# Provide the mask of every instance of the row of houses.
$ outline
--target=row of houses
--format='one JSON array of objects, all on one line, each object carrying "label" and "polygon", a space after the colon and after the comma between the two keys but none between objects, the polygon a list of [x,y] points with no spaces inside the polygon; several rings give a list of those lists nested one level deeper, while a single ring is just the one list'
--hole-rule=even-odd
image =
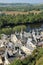
[{"label": "row of houses", "polygon": [[[33,50],[36,49],[36,46],[41,46],[42,47],[43,46],[43,31],[40,31],[39,33],[37,29],[37,32],[34,31],[33,29],[32,32],[21,32],[21,33],[18,33],[17,32],[13,34],[9,35],[2,34],[2,36],[0,40],[0,60],[1,62],[0,62],[0,65],[2,64],[2,65],[7,65],[10,64],[13,61],[14,58],[22,57],[21,58],[26,57],[28,55],[32,54]],[[36,34],[36,33],[38,33]],[[39,34],[40,33],[40,34]],[[3,60],[4,59],[4,60]]]}]

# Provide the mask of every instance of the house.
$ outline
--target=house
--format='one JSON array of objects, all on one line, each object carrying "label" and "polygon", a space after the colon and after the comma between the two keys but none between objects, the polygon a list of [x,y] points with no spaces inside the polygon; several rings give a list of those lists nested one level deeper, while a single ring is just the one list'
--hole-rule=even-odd
[{"label": "house", "polygon": [[33,29],[32,34],[33,39],[37,44],[36,34],[35,36],[35,31]]},{"label": "house", "polygon": [[0,42],[0,47],[4,47],[3,41],[1,39]]},{"label": "house", "polygon": [[1,39],[7,39],[7,35],[3,34],[1,34]]},{"label": "house", "polygon": [[14,43],[16,43],[17,39],[18,40],[15,34],[11,34],[11,41]]},{"label": "house", "polygon": [[37,48],[36,47],[32,42],[32,39],[30,38],[28,38],[27,42],[27,46],[26,44],[27,48],[29,46],[33,48]]},{"label": "house", "polygon": [[12,34],[11,37],[11,42],[13,42],[16,48],[17,47],[21,47],[22,45],[21,41],[17,39],[16,35],[14,34]]},{"label": "house", "polygon": [[36,36],[37,42],[40,41],[40,37],[42,36],[38,35]]},{"label": "house", "polygon": [[13,49],[14,48],[14,44],[11,42],[7,42],[6,47],[9,48]]},{"label": "house", "polygon": [[25,32],[24,30],[24,37],[29,38],[27,37],[31,37],[31,33],[29,32]]},{"label": "house", "polygon": [[41,36],[40,40],[43,40],[43,32],[42,30],[40,34]]},{"label": "house", "polygon": [[1,47],[0,50],[0,55],[3,55],[5,52],[5,47]]},{"label": "house", "polygon": [[3,65],[2,57],[0,55],[0,65]]},{"label": "house", "polygon": [[38,43],[39,48],[40,47],[43,47],[43,41],[42,41]]},{"label": "house", "polygon": [[24,46],[21,47],[21,48],[23,52],[27,55],[30,55],[32,51],[26,47]]}]

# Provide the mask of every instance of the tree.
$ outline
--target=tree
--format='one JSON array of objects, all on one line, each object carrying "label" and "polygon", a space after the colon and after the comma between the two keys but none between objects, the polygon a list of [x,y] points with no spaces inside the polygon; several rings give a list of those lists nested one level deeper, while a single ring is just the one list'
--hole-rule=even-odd
[{"label": "tree", "polygon": [[9,65],[22,65],[21,60],[20,59],[17,59],[12,63]]}]

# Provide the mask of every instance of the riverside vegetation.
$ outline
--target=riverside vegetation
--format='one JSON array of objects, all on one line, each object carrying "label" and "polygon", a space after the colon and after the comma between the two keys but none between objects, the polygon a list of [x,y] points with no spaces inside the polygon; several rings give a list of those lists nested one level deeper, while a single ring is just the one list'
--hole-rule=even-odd
[{"label": "riverside vegetation", "polygon": [[[43,23],[43,12],[39,13],[41,14],[37,14],[31,13],[27,15],[28,14],[22,15],[24,14],[20,15],[21,14],[16,15],[12,15],[0,14],[0,35],[2,33],[9,34],[10,34],[16,31],[21,31],[21,29],[25,30],[26,29],[26,25],[29,24],[39,23]],[[10,30],[10,31],[9,32],[9,30]],[[11,33],[11,31],[12,31],[12,32]],[[6,33],[6,32],[7,32],[8,33]]]}]

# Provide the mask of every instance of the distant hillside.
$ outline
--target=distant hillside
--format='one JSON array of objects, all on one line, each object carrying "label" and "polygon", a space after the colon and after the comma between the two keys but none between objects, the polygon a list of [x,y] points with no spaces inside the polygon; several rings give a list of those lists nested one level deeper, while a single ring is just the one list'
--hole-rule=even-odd
[{"label": "distant hillside", "polygon": [[35,5],[37,4],[24,3],[0,3],[0,11],[26,11],[39,10],[43,10],[43,4],[39,4]]},{"label": "distant hillside", "polygon": [[0,6],[4,7],[5,5],[5,7],[8,6],[32,6],[32,4],[26,3],[0,3]]},{"label": "distant hillside", "polygon": [[34,5],[34,8],[38,9],[42,9],[43,11],[43,4],[36,4],[38,5]]}]

